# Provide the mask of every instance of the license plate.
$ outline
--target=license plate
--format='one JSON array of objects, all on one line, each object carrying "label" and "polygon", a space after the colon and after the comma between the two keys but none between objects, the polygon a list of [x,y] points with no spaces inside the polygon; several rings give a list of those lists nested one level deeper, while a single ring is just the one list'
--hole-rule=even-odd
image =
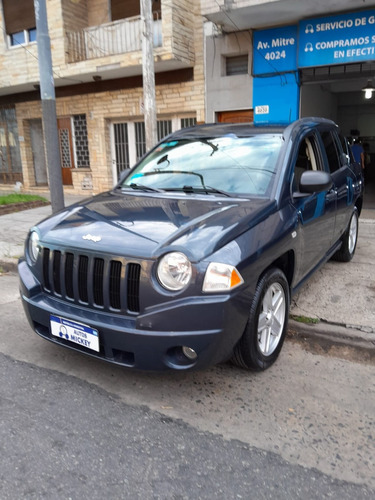
[{"label": "license plate", "polygon": [[69,341],[85,347],[94,351],[99,352],[99,338],[98,331],[86,325],[69,320],[59,317],[51,315],[50,318],[50,322],[52,335]]}]

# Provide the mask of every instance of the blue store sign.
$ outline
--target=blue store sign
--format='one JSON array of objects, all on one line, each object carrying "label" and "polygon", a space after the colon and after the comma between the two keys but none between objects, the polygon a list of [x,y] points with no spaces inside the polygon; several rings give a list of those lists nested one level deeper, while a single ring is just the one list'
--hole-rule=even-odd
[{"label": "blue store sign", "polygon": [[255,124],[270,123],[288,123],[299,117],[299,93],[298,68],[333,65],[375,60],[375,10],[369,10],[301,21],[298,26],[290,26],[272,29],[255,31],[253,41],[253,97],[254,119]]},{"label": "blue store sign", "polygon": [[254,48],[253,55],[253,76],[294,71],[297,69],[297,26],[289,26],[280,28],[263,30],[254,32],[253,44]]},{"label": "blue store sign", "polygon": [[367,11],[332,16],[304,21],[299,22],[299,40],[298,63],[298,67],[322,66],[357,62],[375,59],[375,10]]}]

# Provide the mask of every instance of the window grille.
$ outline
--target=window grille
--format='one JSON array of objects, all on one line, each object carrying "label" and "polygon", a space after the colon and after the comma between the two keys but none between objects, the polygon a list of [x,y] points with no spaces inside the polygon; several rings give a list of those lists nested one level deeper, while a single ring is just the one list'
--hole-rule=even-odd
[{"label": "window grille", "polygon": [[248,54],[238,56],[226,57],[226,76],[232,76],[237,75],[248,74]]},{"label": "window grille", "polygon": [[146,152],[146,144],[145,123],[143,122],[135,122],[135,127],[136,149],[136,160],[138,161]]},{"label": "window grille", "polygon": [[88,168],[90,165],[89,149],[88,144],[87,123],[85,113],[80,115],[73,115],[74,133],[75,142],[76,164],[77,168]]},{"label": "window grille", "polygon": [[181,121],[181,128],[185,128],[195,126],[197,122],[196,118],[195,117],[193,118],[182,118]]},{"label": "window grille", "polygon": [[121,172],[126,169],[130,168],[129,159],[129,147],[128,132],[127,123],[118,123],[114,125],[114,139],[116,156],[117,174],[119,178]]},{"label": "window grille", "polygon": [[157,129],[158,141],[162,140],[163,138],[172,132],[172,121],[170,120],[159,120],[157,123]]}]

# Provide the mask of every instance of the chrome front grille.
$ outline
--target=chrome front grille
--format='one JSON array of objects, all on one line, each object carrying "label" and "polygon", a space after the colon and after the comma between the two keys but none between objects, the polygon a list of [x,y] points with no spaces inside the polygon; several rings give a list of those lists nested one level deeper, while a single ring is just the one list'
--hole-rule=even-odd
[{"label": "chrome front grille", "polygon": [[141,266],[136,263],[127,263],[122,260],[108,260],[101,258],[84,255],[79,253],[64,252],[43,248],[43,286],[45,291],[68,301],[102,310],[138,313],[140,309],[139,294],[139,286]]}]

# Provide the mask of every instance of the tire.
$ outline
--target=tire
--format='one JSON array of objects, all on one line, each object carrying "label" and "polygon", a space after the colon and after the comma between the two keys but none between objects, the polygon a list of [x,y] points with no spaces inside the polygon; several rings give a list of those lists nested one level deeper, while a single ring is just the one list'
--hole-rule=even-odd
[{"label": "tire", "polygon": [[333,255],[332,259],[336,261],[343,262],[349,262],[353,258],[355,251],[357,243],[358,235],[358,222],[359,220],[358,211],[355,206],[347,229],[342,237],[342,245],[338,251]]},{"label": "tire", "polygon": [[238,366],[247,369],[259,371],[269,368],[276,360],[281,350],[286,334],[289,314],[290,302],[290,292],[288,282],[283,272],[277,268],[272,268],[265,272],[258,282],[250,310],[248,323],[242,337],[236,346],[233,353],[232,362]]}]

